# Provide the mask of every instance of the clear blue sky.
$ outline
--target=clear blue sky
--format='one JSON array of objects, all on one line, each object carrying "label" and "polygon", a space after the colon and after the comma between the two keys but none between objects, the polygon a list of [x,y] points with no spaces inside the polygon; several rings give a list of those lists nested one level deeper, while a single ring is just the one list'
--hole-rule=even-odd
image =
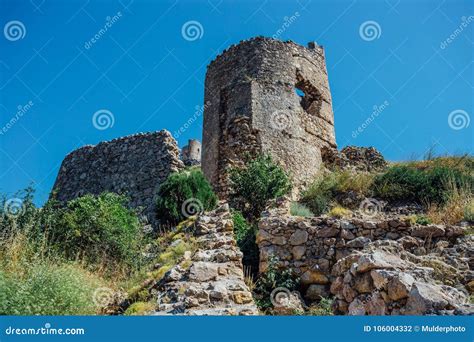
[{"label": "clear blue sky", "polygon": [[[325,47],[335,117],[337,142],[340,147],[351,144],[377,147],[390,161],[418,158],[432,145],[440,153],[472,153],[474,121],[468,123],[474,114],[473,101],[474,1],[458,1],[394,1],[321,1],[317,0],[281,1],[154,1],[134,0],[106,1],[0,0],[0,188],[0,192],[10,194],[33,183],[37,189],[38,204],[47,199],[63,157],[77,147],[134,133],[166,129],[175,133],[195,112],[195,107],[203,104],[205,66],[226,46],[257,35],[273,36],[303,44],[314,40]],[[110,110],[114,119],[113,126],[103,130],[95,128],[92,121],[94,113],[102,109]],[[180,147],[190,138],[201,138],[202,116],[178,138]],[[189,21],[198,21],[198,35],[194,37],[192,28],[183,37],[182,26]],[[353,134],[371,115],[374,120],[359,133]],[[388,104],[374,116],[372,107]],[[98,40],[90,42],[97,33]]]}]

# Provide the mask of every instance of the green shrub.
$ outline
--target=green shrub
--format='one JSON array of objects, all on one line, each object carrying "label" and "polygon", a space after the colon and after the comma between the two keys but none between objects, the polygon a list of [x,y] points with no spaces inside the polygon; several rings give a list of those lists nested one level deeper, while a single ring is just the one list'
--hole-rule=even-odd
[{"label": "green shrub", "polygon": [[38,260],[25,265],[24,274],[13,273],[0,269],[0,315],[83,315],[96,313],[98,309],[93,300],[95,291],[101,284],[101,280],[87,272],[79,266],[71,264],[57,264],[43,260]]},{"label": "green shrub", "polygon": [[290,214],[294,216],[306,217],[310,217],[314,216],[310,209],[304,205],[297,202],[292,202],[290,205]]},{"label": "green shrub", "polygon": [[334,190],[336,182],[336,178],[334,173],[330,173],[324,175],[311,184],[309,188],[302,194],[301,202],[305,205],[316,215],[320,215],[328,211],[330,207],[330,204],[333,199],[334,195]]},{"label": "green shrub", "polygon": [[316,179],[302,195],[301,202],[307,206],[316,215],[320,215],[328,212],[332,204],[339,202],[337,198],[350,192],[358,195],[358,197],[362,198],[371,196],[371,186],[374,176],[368,173],[356,173],[348,171],[338,171],[334,172],[326,173]]},{"label": "green shrub", "polygon": [[413,223],[423,225],[427,225],[432,223],[431,219],[428,217],[424,215],[413,215],[413,217],[410,217],[410,219],[412,222]]},{"label": "green shrub", "polygon": [[256,303],[259,308],[263,310],[270,309],[273,305],[271,301],[271,295],[274,290],[279,287],[284,288],[290,291],[294,291],[297,287],[299,283],[299,279],[294,274],[291,269],[286,269],[282,270],[277,267],[279,261],[277,257],[271,255],[266,270],[260,276],[256,282],[255,287]]},{"label": "green shrub", "polygon": [[233,207],[241,211],[246,218],[252,222],[258,219],[262,211],[264,210],[268,200],[287,194],[291,188],[291,183],[289,177],[281,167],[274,162],[270,156],[266,155],[260,155],[254,159],[247,161],[243,168],[234,168],[230,170],[231,189],[230,198]]},{"label": "green shrub", "polygon": [[259,258],[259,250],[256,241],[257,226],[254,224],[249,224],[243,216],[241,212],[237,211],[233,211],[233,215],[232,215],[234,226],[234,231],[236,239],[237,244],[243,254],[243,265],[252,267],[250,268],[254,273],[258,270]]},{"label": "green shrub", "polygon": [[322,297],[319,303],[315,306],[310,308],[308,315],[321,316],[328,316],[333,315],[332,305],[333,305],[334,300],[330,298],[326,298]]},{"label": "green shrub", "polygon": [[474,223],[474,200],[471,199],[465,206],[463,211],[464,211],[463,215],[463,219],[468,222]]},{"label": "green shrub", "polygon": [[158,192],[157,209],[157,217],[164,223],[177,224],[188,217],[205,210],[211,210],[216,206],[217,198],[208,182],[201,171],[196,168],[192,168],[176,173],[172,173],[160,187]]},{"label": "green shrub", "polygon": [[36,227],[36,223],[40,211],[34,206],[33,199],[35,191],[32,187],[27,187],[27,188],[14,194],[14,195],[8,197],[4,195],[0,197],[0,239],[5,239],[14,234],[21,232],[28,232],[29,235]]},{"label": "green shrub", "polygon": [[140,260],[140,251],[143,241],[139,221],[135,213],[126,207],[127,199],[123,196],[110,193],[104,193],[98,196],[87,195],[68,202],[65,210],[59,212],[59,218],[47,233],[51,246],[57,251],[68,259],[74,259],[78,258],[92,264],[107,263],[123,263],[130,266],[139,266]]},{"label": "green shrub", "polygon": [[155,310],[156,307],[154,303],[150,302],[136,302],[134,303],[128,307],[124,314],[124,315],[129,316],[146,315],[150,313]]},{"label": "green shrub", "polygon": [[373,189],[376,196],[389,201],[410,201],[417,202],[421,204],[445,204],[450,197],[450,192],[451,182],[457,188],[468,187],[472,191],[474,183],[473,177],[467,173],[463,172],[459,170],[443,166],[436,166],[431,168],[421,169],[408,165],[398,165],[390,168],[384,173],[376,177],[373,184]]}]

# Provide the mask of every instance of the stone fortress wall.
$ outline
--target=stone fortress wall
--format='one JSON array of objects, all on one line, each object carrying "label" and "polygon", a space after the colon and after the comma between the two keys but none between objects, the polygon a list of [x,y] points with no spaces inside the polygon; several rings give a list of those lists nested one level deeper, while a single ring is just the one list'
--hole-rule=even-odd
[{"label": "stone fortress wall", "polygon": [[157,189],[170,173],[180,170],[184,167],[183,163],[179,158],[179,150],[175,140],[168,131],[163,130],[158,132],[137,134],[116,139],[106,142],[102,142],[94,146],[86,145],[68,154],[63,161],[53,188],[54,197],[61,202],[65,202],[86,194],[92,194],[96,195],[106,191],[127,195],[130,201],[129,205],[133,208],[143,207],[145,215],[152,224],[156,223],[155,205]]},{"label": "stone fortress wall", "polygon": [[[448,310],[454,309],[467,300],[466,294],[455,289],[459,283],[466,287],[473,280],[472,265],[473,242],[474,238],[466,235],[467,227],[431,224],[427,225],[414,224],[407,217],[399,216],[380,218],[365,217],[342,219],[323,216],[319,217],[299,217],[290,215],[290,202],[286,199],[277,199],[261,217],[257,238],[257,243],[260,253],[260,272],[266,271],[271,258],[277,257],[277,267],[291,270],[299,277],[307,300],[319,300],[320,296],[327,298],[331,292],[337,298],[336,307],[339,313],[360,315],[369,314],[381,315],[386,314],[412,314],[416,315],[432,313],[440,314]],[[429,300],[438,301],[430,307]],[[451,285],[438,285],[442,283]]]},{"label": "stone fortress wall", "polygon": [[291,174],[297,190],[308,184],[319,170],[322,162],[321,151],[323,147],[336,148],[331,96],[330,92],[323,48],[313,43],[308,44],[307,48],[289,41],[284,42],[268,38],[258,37],[230,47],[215,59],[208,67],[205,84],[205,102],[203,138],[203,172],[221,197],[225,198],[228,191],[228,176],[226,171],[229,167],[241,165],[246,154],[268,153]]}]

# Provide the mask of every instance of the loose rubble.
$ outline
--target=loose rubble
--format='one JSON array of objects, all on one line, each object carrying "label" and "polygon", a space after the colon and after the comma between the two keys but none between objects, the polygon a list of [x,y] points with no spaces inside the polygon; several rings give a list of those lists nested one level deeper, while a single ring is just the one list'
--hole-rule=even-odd
[{"label": "loose rubble", "polygon": [[273,203],[263,215],[259,225],[257,240],[260,251],[260,272],[264,271],[271,257],[277,256],[280,268],[291,269],[300,277],[302,291],[307,302],[317,301],[321,296],[327,297],[329,292],[336,296],[336,313],[361,315],[408,314],[448,314],[471,313],[474,305],[468,303],[468,297],[472,290],[474,275],[472,268],[474,260],[474,237],[467,234],[467,227],[429,224],[425,226],[412,223],[407,217],[399,216],[376,218],[360,218],[338,219],[324,216],[308,218],[289,216],[289,200],[279,199]]}]

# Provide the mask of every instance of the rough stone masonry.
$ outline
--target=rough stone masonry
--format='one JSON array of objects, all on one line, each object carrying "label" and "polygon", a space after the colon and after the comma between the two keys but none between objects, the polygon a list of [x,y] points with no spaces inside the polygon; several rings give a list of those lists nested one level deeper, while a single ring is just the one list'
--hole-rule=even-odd
[{"label": "rough stone masonry", "polygon": [[322,147],[335,148],[334,122],[330,92],[323,48],[311,42],[306,48],[289,41],[285,42],[268,38],[258,37],[228,48],[208,66],[205,84],[205,106],[204,114],[202,167],[204,173],[220,196],[225,199],[228,189],[228,167],[241,165],[247,154],[268,153],[291,174],[296,191],[302,188],[311,181],[319,170],[322,163],[321,151]]},{"label": "rough stone masonry", "polygon": [[68,154],[63,161],[52,192],[56,199],[63,203],[86,194],[96,195],[106,191],[127,195],[130,201],[129,205],[133,208],[143,207],[143,213],[151,224],[155,224],[157,220],[155,212],[156,193],[160,184],[165,180],[170,173],[181,169],[185,166],[179,158],[179,150],[175,140],[168,131],[164,130],[158,132],[137,134],[120,138],[107,142],[102,142],[95,146],[89,145],[84,146]]}]

